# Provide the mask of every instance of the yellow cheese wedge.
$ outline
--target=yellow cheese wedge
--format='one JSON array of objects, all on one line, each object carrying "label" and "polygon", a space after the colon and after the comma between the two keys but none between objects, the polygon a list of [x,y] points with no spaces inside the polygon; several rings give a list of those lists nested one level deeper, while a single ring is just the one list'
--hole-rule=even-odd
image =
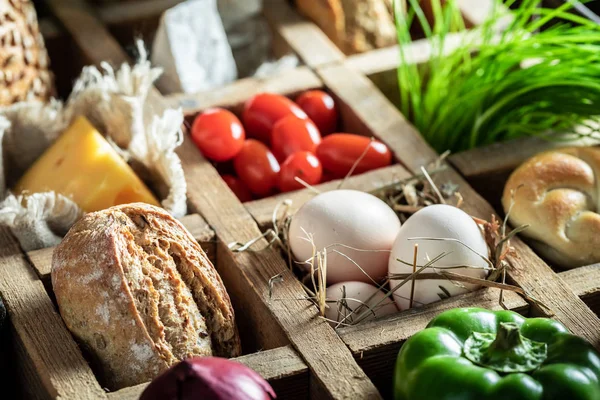
[{"label": "yellow cheese wedge", "polygon": [[98,211],[116,205],[137,202],[143,202],[154,205],[160,205],[157,200],[132,169],[85,117],[79,117],[34,164],[19,181],[13,191],[17,194],[36,193],[52,191],[70,198],[86,212]]}]

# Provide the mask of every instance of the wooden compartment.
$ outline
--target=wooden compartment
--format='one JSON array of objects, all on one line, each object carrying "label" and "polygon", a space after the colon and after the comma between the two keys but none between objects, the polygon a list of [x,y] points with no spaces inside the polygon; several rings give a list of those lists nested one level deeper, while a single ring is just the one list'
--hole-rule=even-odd
[{"label": "wooden compartment", "polygon": [[[270,224],[274,207],[282,198],[291,198],[295,209],[313,196],[308,189],[242,204],[222,181],[213,165],[204,159],[186,134],[185,142],[177,151],[182,161],[187,182],[190,217],[184,217],[188,226],[209,252],[231,295],[248,354],[238,358],[269,380],[281,398],[389,398],[396,355],[403,342],[426,325],[433,316],[450,308],[472,306],[500,309],[498,289],[486,288],[359,325],[335,330],[318,316],[317,308],[304,298],[305,292],[279,251],[272,247],[260,252],[232,252],[229,243],[246,242],[259,236]],[[315,25],[301,18],[285,0],[265,0],[265,10],[279,35],[307,64],[268,79],[244,79],[208,93],[162,97],[154,90],[148,98],[157,112],[165,107],[181,107],[189,117],[213,105],[236,109],[253,94],[266,91],[292,96],[308,88],[323,88],[333,95],[339,106],[344,127],[351,132],[375,137],[387,144],[394,153],[396,165],[349,178],[343,187],[369,191],[391,180],[410,176],[439,157],[374,84],[379,74],[393,81],[398,60],[398,49],[393,47],[345,58]],[[44,285],[48,280],[50,249],[23,254],[7,229],[0,228],[0,291],[10,314],[10,331],[17,359],[17,372],[22,381],[20,386],[32,398],[137,399],[144,385],[105,394],[58,314]],[[504,306],[526,315],[555,317],[576,334],[587,338],[596,348],[600,348],[600,320],[588,306],[600,313],[600,269],[592,266],[555,274],[524,242],[514,239],[517,256],[510,258],[509,282],[518,286],[549,307],[550,311],[529,303],[513,292],[504,292]],[[102,14],[90,12],[90,6],[82,0],[49,0],[48,4],[64,26],[76,49],[87,63],[110,62],[114,64],[128,61],[129,57],[102,22]],[[446,170],[435,175],[436,182],[450,181],[459,185],[464,201],[463,210],[475,216],[489,220],[494,210],[450,164],[460,167],[452,157]],[[416,42],[412,62],[426,61],[427,42]],[[274,275],[284,279],[273,287],[273,297],[269,293],[269,281]],[[335,189],[337,182],[316,186],[320,190]],[[262,248],[267,242],[262,238],[255,245]],[[129,4],[148,4],[156,2],[147,0]]]},{"label": "wooden compartment", "polygon": [[[540,152],[560,147],[585,145],[584,141],[563,142],[546,140],[541,138],[525,137],[524,138],[502,142],[449,155],[448,162],[499,215],[505,216],[500,202],[504,186],[509,176],[519,165],[532,156]],[[397,70],[400,60],[398,49],[385,49],[347,58],[344,64],[346,68],[358,74],[367,76],[372,84],[376,86],[384,95],[386,99],[397,107],[399,103],[399,96],[397,74]],[[416,40],[406,48],[407,62],[425,66],[431,53],[431,46],[427,40]],[[600,294],[595,286],[599,285],[592,285],[585,298],[594,311],[600,314],[600,310],[596,300]],[[454,33],[447,37],[449,51],[460,42],[462,33]],[[593,273],[597,270],[596,266],[587,266],[581,273]],[[558,272],[561,277],[570,276],[574,279],[575,271]],[[425,141],[419,136],[419,141]]]},{"label": "wooden compartment", "polygon": [[[60,397],[78,399],[137,399],[147,384],[112,392],[105,392],[82,354],[81,350],[65,326],[54,304],[49,277],[53,247],[22,254],[17,242],[6,228],[0,228],[0,266],[1,270],[0,290],[9,312],[9,334],[15,357],[18,381],[15,387],[19,392],[14,394],[16,398],[31,398],[40,399]],[[269,350],[253,352],[235,359],[254,369],[269,381],[282,398],[306,398],[308,387],[308,368],[296,352],[281,338],[282,346],[273,346]],[[207,251],[213,263],[217,264],[214,232],[198,214],[183,217],[182,222]],[[244,333],[253,331],[241,329],[246,326],[241,322],[240,329],[242,338],[248,348],[252,349],[250,338]],[[229,291],[233,303],[245,300],[237,298],[235,291]]]},{"label": "wooden compartment", "polygon": [[[320,88],[332,94],[340,108],[343,130],[377,138],[387,144],[392,150],[398,163],[391,166],[350,177],[343,186],[369,192],[394,180],[408,177],[438,157],[389,101],[377,89],[370,80],[345,65],[328,65],[316,69],[319,80],[304,67],[278,77],[265,80],[242,80],[233,87],[193,96],[180,95],[170,96],[165,99],[171,105],[185,105],[185,113],[192,116],[206,108],[218,106],[238,111],[244,101],[260,92],[274,92],[294,98],[301,90]],[[556,274],[520,240],[516,239],[512,242],[519,254],[511,260],[510,282],[519,286],[552,309],[552,314],[526,302],[519,296],[505,291],[505,306],[527,315],[554,316],[574,331],[600,346],[600,336],[589,329],[589,322],[600,326],[600,321],[579,297],[595,308],[600,297],[600,285],[591,283],[600,277],[600,270],[595,268],[580,269],[577,274],[572,272]],[[432,317],[443,310],[463,306],[476,306],[499,309],[499,290],[487,288],[435,303],[425,307],[406,311],[368,323],[337,329],[337,333],[350,349],[357,361],[385,397],[390,396],[392,372],[396,355],[403,341],[425,326]],[[263,231],[271,228],[274,208],[283,200],[292,199],[291,211],[296,210],[315,194],[306,189],[244,203],[246,208]],[[449,181],[458,184],[465,201],[463,209],[474,216],[489,219],[494,211],[477,192],[472,189],[465,180],[448,165],[448,170],[436,176],[435,180]],[[336,189],[339,180],[315,186],[320,191]],[[567,302],[572,305],[565,308]]]}]

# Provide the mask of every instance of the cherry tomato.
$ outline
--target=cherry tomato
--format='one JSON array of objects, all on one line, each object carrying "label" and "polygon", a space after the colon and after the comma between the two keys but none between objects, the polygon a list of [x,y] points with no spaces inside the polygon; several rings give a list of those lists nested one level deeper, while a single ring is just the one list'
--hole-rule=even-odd
[{"label": "cherry tomato", "polygon": [[193,123],[191,132],[193,141],[205,157],[214,161],[220,162],[229,160],[236,156],[241,149],[245,138],[245,130],[238,118],[228,110],[217,108],[213,108],[207,110],[198,116]]},{"label": "cherry tomato", "polygon": [[306,151],[301,151],[290,155],[281,166],[281,171],[279,175],[279,189],[283,192],[296,190],[304,188],[305,186],[295,180],[295,177],[299,177],[308,184],[313,185],[320,183],[322,175],[322,167],[318,158],[310,152]]},{"label": "cherry tomato", "polygon": [[290,115],[295,115],[300,118],[308,118],[303,110],[289,99],[280,95],[268,93],[263,93],[255,96],[245,103],[242,119],[249,135],[267,144],[270,143],[272,129],[279,120]]},{"label": "cherry tomato", "polygon": [[243,182],[239,179],[231,175],[221,175],[222,178],[232,191],[238,198],[242,202],[246,202],[252,200],[252,195],[250,191]]},{"label": "cherry tomato", "polygon": [[333,133],[337,130],[338,118],[338,112],[337,107],[332,97],[328,94],[319,90],[312,90],[304,93],[297,98],[296,102],[300,107],[316,125],[323,136]]},{"label": "cherry tomato", "polygon": [[273,189],[277,186],[277,178],[280,170],[280,166],[274,155],[271,152],[263,143],[253,139],[249,139],[244,142],[241,152],[234,158],[234,167],[237,174],[241,180],[250,190],[254,194],[260,196],[265,196],[271,193]]},{"label": "cherry tomato", "polygon": [[324,169],[330,172],[337,178],[341,178],[347,175],[353,166],[365,151],[368,147],[368,150],[362,158],[354,170],[354,175],[386,166],[391,164],[392,154],[386,145],[378,141],[371,141],[371,138],[353,134],[341,133],[337,133],[328,136],[323,139],[317,150],[316,154],[322,164]]},{"label": "cherry tomato", "polygon": [[275,124],[272,132],[271,143],[271,149],[279,161],[284,161],[289,156],[299,151],[308,151],[314,154],[318,145],[321,141],[321,136],[317,128],[311,120],[307,119],[302,119],[292,115],[284,118]]}]

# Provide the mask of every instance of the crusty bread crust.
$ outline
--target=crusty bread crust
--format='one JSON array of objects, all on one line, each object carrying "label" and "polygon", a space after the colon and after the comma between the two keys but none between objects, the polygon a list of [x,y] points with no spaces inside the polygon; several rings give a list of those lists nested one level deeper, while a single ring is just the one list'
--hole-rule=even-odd
[{"label": "crusty bread crust", "polygon": [[229,297],[218,274],[199,245],[181,224],[160,208],[135,202],[86,215],[72,228],[53,254],[52,269],[52,283],[61,314],[68,328],[91,355],[98,367],[104,384],[112,390],[148,381],[179,360],[193,356],[214,355],[234,357],[240,354],[240,342]]},{"label": "crusty bread crust", "polygon": [[522,234],[532,240],[532,245],[548,260],[556,266],[567,269],[600,262],[600,183],[597,178],[600,171],[600,149],[593,147],[574,147],[549,151],[534,156],[513,172],[505,187],[502,200],[504,211],[508,212],[514,195],[514,204],[509,216],[512,226],[530,225]]},{"label": "crusty bread crust", "polygon": [[295,0],[298,10],[317,24],[324,32],[345,54],[349,55],[394,45],[397,41],[392,9],[392,0]]}]

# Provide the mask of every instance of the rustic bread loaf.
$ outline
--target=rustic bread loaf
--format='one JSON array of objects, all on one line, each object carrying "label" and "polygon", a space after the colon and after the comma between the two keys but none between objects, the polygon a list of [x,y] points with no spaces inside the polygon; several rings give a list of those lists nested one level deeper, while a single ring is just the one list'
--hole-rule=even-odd
[{"label": "rustic bread loaf", "polygon": [[88,214],[75,224],[54,252],[52,263],[52,283],[60,312],[68,328],[90,354],[99,369],[104,384],[112,390],[149,381],[162,371],[180,360],[194,356],[214,355],[232,357],[240,355],[240,343],[229,297],[218,274],[199,245],[181,224],[160,208],[135,202]]},{"label": "rustic bread loaf", "polygon": [[39,30],[34,4],[28,0],[20,0],[18,1],[4,1],[0,14],[0,24],[3,28],[0,34],[0,91],[0,106],[9,105],[16,102],[27,100],[38,100],[45,101],[53,94],[52,76],[48,68],[49,64],[48,57],[42,36]]},{"label": "rustic bread loaf", "polygon": [[530,225],[522,234],[530,239],[533,246],[549,261],[559,267],[567,269],[600,262],[600,184],[598,177],[600,170],[600,149],[593,147],[575,147],[553,150],[536,155],[520,166],[510,177],[504,189],[502,201],[505,212],[509,213],[510,222],[513,226]]},{"label": "rustic bread loaf", "polygon": [[336,45],[347,55],[364,52],[370,50],[394,45],[397,39],[393,15],[393,0],[296,0],[297,7],[300,12],[315,22]]}]

